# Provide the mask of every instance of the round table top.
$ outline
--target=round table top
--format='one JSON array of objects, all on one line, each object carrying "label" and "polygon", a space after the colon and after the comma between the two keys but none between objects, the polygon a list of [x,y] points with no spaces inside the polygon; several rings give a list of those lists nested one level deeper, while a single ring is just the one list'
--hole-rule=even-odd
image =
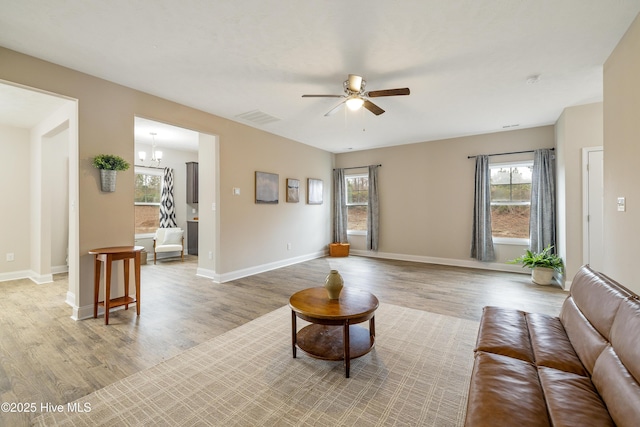
[{"label": "round table top", "polygon": [[123,253],[140,252],[145,248],[142,246],[118,246],[116,247],[107,247],[89,250],[88,253],[91,254],[110,254]]},{"label": "round table top", "polygon": [[290,297],[289,304],[293,311],[310,317],[321,319],[346,319],[363,316],[372,313],[378,308],[379,302],[377,298],[369,292],[344,286],[341,292],[338,300],[332,300],[328,298],[327,290],[323,287],[310,288],[297,292]]}]

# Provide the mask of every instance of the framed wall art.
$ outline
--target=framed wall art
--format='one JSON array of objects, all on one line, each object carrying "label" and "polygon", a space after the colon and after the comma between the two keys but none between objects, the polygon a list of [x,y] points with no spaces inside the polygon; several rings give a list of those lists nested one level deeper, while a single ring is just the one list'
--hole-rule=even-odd
[{"label": "framed wall art", "polygon": [[300,183],[298,179],[287,178],[286,183],[286,202],[293,203],[299,203],[299,187]]},{"label": "framed wall art", "polygon": [[319,179],[312,178],[308,178],[307,187],[307,204],[323,204],[323,181]]},{"label": "framed wall art", "polygon": [[255,202],[261,204],[278,204],[279,200],[279,175],[277,174],[261,172],[255,171]]}]

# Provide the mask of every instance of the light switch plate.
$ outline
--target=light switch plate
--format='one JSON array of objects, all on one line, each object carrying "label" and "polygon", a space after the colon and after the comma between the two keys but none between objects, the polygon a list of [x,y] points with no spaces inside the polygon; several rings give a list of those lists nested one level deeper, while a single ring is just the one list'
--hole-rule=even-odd
[{"label": "light switch plate", "polygon": [[621,212],[624,212],[626,209],[626,202],[625,197],[618,197],[617,200],[617,210]]},{"label": "light switch plate", "polygon": [[233,188],[233,195],[240,195],[240,188]]}]

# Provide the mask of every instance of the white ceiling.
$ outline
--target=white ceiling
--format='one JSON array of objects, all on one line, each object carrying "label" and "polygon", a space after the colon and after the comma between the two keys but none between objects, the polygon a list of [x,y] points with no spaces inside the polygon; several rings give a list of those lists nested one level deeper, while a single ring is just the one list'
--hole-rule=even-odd
[{"label": "white ceiling", "polygon": [[[640,10],[640,0],[375,0],[327,1],[271,0],[222,1],[206,0],[173,1],[143,0],[78,1],[0,0],[0,45],[252,126],[236,116],[256,110],[280,120],[254,127],[334,152],[411,143],[511,129],[553,124],[565,107],[602,100],[602,65]],[[365,110],[323,116],[340,100],[329,98],[301,98],[301,94],[342,94],[342,82],[350,72],[365,77],[368,90],[409,87],[412,95],[374,99],[387,112],[377,117]],[[527,78],[540,75],[538,83],[528,85]]]}]

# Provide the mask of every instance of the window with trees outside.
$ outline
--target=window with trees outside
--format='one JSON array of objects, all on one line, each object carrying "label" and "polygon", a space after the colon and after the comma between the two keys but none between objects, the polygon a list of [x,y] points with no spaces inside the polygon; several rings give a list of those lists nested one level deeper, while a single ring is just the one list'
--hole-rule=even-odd
[{"label": "window with trees outside", "polygon": [[524,239],[529,239],[529,222],[531,198],[531,189],[533,161],[515,163],[490,165],[491,209],[492,232],[493,238]]},{"label": "window with trees outside", "polygon": [[368,182],[368,175],[349,175],[345,177],[345,192],[347,211],[348,232],[352,232],[356,234],[366,233],[367,229],[368,194],[369,187]]},{"label": "window with trees outside", "polygon": [[159,215],[162,190],[162,171],[149,169],[136,168],[135,173],[134,209],[135,215],[135,235],[156,233],[155,232],[159,226]]}]

